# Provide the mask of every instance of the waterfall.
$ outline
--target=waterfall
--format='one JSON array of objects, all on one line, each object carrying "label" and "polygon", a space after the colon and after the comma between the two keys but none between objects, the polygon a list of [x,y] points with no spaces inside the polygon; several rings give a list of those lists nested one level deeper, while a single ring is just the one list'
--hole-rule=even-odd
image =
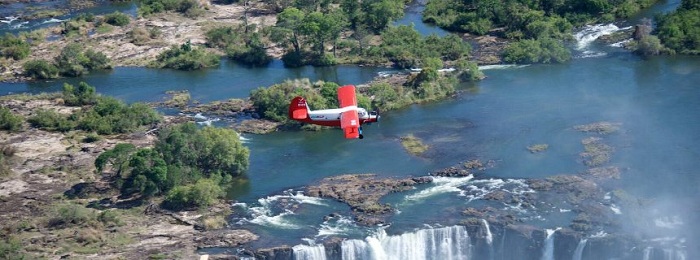
[{"label": "waterfall", "polygon": [[293,247],[293,254],[295,260],[327,260],[326,255],[325,248],[323,244],[317,245],[297,245]]},{"label": "waterfall", "polygon": [[574,252],[572,260],[581,260],[582,258],[582,254],[587,242],[587,239],[581,239],[576,248]]},{"label": "waterfall", "polygon": [[494,259],[493,241],[493,237],[488,221],[484,219],[482,219],[482,222],[485,228],[486,236],[486,238],[485,238],[489,247],[489,259]]},{"label": "waterfall", "polygon": [[486,232],[486,239],[488,244],[491,245],[493,241],[493,237],[491,232],[490,229],[488,222],[484,219],[482,219],[482,223],[484,224]]},{"label": "waterfall", "polygon": [[469,238],[465,227],[461,226],[453,226],[449,227],[426,229],[400,235],[388,236],[382,228],[374,235],[368,237],[364,240],[349,240],[343,241],[341,246],[343,260],[367,259],[384,260],[396,259],[399,260],[446,259],[447,260],[468,260],[470,252]]},{"label": "waterfall", "polygon": [[541,259],[544,260],[554,260],[554,236],[553,236],[556,231],[560,229],[561,228],[557,228],[555,229],[546,229],[546,233],[545,244],[542,257]]}]

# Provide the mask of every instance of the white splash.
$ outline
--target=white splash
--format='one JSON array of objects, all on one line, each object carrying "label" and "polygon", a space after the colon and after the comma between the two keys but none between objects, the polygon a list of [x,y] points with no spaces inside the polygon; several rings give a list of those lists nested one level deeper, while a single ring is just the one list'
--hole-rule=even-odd
[{"label": "white splash", "polygon": [[301,192],[286,191],[284,195],[277,195],[258,199],[258,206],[253,206],[243,205],[244,207],[250,215],[250,219],[246,219],[247,222],[264,226],[271,226],[284,229],[298,229],[303,227],[287,220],[286,217],[295,214],[292,210],[289,209],[301,204],[326,205],[323,201],[323,199],[306,196]]},{"label": "white splash", "polygon": [[613,212],[614,213],[618,215],[621,215],[622,214],[621,210],[617,205],[613,204],[612,205],[611,203],[610,208]]},{"label": "white splash", "polygon": [[618,42],[610,44],[610,46],[615,47],[621,48],[625,46],[628,43],[632,41],[632,39],[628,39]]},{"label": "white splash", "polygon": [[60,19],[52,18],[43,22],[42,23],[42,24],[53,23],[58,23],[63,22],[69,20],[67,19],[62,19],[64,20]]},{"label": "white splash", "polygon": [[608,35],[620,30],[620,28],[613,24],[608,24],[606,25],[600,24],[596,25],[588,25],[579,31],[574,34],[574,37],[577,41],[577,49],[582,50],[589,46],[590,44],[601,36]]},{"label": "white splash", "polygon": [[332,236],[347,235],[355,233],[359,231],[360,229],[351,218],[344,216],[338,216],[340,217],[328,219],[321,224],[316,237]]},{"label": "white splash", "polygon": [[530,65],[524,65],[506,64],[499,64],[495,65],[488,65],[478,66],[479,70],[483,70],[500,69],[519,68],[521,68],[529,66]]},{"label": "white splash", "polygon": [[464,190],[460,194],[468,199],[468,202],[481,199],[490,193],[496,191],[503,191],[516,196],[520,196],[529,193],[534,193],[535,191],[529,187],[525,181],[521,179],[481,179],[479,180],[474,180],[464,187]]},{"label": "white splash", "polygon": [[432,183],[434,186],[424,189],[414,194],[406,196],[406,200],[411,201],[416,201],[420,200],[436,195],[445,193],[456,192],[461,192],[462,190],[457,188],[464,185],[474,178],[472,175],[465,177],[433,177],[433,181]]},{"label": "white splash", "polygon": [[665,228],[670,229],[675,229],[683,225],[685,223],[678,216],[674,216],[672,217],[663,217],[655,219],[654,222],[657,227]]},{"label": "white splash", "polygon": [[456,260],[469,260],[470,250],[469,238],[465,227],[461,226],[450,226],[452,227],[435,228],[419,230],[415,232],[392,236],[387,235],[384,229],[379,229],[376,234],[368,237],[364,240],[346,240],[341,243],[342,259],[347,260],[373,259],[382,260],[396,259],[397,260],[418,260],[433,259]]},{"label": "white splash", "polygon": [[572,260],[581,260],[583,251],[587,243],[587,239],[581,239],[576,248],[574,252]]}]

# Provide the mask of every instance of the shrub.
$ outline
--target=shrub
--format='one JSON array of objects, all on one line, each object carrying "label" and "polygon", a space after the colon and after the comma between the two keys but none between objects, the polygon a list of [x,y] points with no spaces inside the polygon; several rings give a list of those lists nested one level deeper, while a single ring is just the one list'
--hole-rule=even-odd
[{"label": "shrub", "polygon": [[33,60],[26,62],[23,66],[25,71],[24,75],[36,79],[52,79],[58,77],[58,68],[54,65],[45,60],[39,59],[41,60]]},{"label": "shrub", "polygon": [[15,60],[20,60],[25,58],[29,55],[30,51],[30,45],[25,41],[18,37],[17,37],[10,33],[6,33],[3,37],[0,37],[0,55],[7,58],[11,58]]},{"label": "shrub", "polygon": [[223,189],[214,181],[210,179],[200,179],[194,185],[178,186],[170,191],[162,204],[167,208],[175,210],[181,210],[181,209],[206,207],[212,204],[217,199],[224,195]]},{"label": "shrub", "polygon": [[85,225],[96,218],[93,211],[81,205],[73,204],[63,204],[57,206],[54,208],[48,223],[49,227],[67,226],[74,225]]},{"label": "shrub", "polygon": [[180,70],[196,70],[204,68],[219,66],[220,59],[218,56],[203,49],[191,46],[190,41],[178,47],[174,45],[170,49],[163,52],[157,56],[156,62],[151,65],[153,66],[163,68],[170,68]]},{"label": "shrub", "polygon": [[15,132],[21,129],[22,123],[24,121],[22,117],[18,115],[15,115],[11,112],[9,108],[4,107],[0,107],[0,130],[5,130],[13,132]]},{"label": "shrub", "polygon": [[66,132],[72,130],[74,127],[74,123],[64,116],[58,113],[53,110],[42,109],[38,109],[35,115],[28,118],[28,122],[29,122],[31,126],[50,131],[57,131]]},{"label": "shrub", "polygon": [[111,68],[110,61],[103,53],[98,53],[91,49],[84,51],[84,47],[77,43],[72,43],[65,46],[59,55],[55,58],[55,62],[60,74],[64,76],[75,77],[83,75],[91,70],[100,69],[107,69]]},{"label": "shrub", "polygon": [[97,102],[97,96],[95,88],[91,86],[84,82],[80,82],[77,88],[70,84],[64,83],[63,91],[63,95],[64,103],[69,106],[75,106],[92,105]]},{"label": "shrub", "polygon": [[130,19],[128,15],[121,12],[116,11],[113,13],[105,15],[104,22],[111,25],[118,26],[124,26],[129,24],[130,23]]}]

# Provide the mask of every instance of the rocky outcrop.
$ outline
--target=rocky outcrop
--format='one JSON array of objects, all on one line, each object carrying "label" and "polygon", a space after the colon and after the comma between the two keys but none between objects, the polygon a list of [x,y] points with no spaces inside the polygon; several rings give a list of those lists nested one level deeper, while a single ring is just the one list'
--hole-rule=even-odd
[{"label": "rocky outcrop", "polygon": [[377,179],[375,174],[356,174],[352,175],[344,175],[331,177],[321,180],[320,184],[307,187],[305,193],[313,197],[321,197],[330,198],[349,204],[357,222],[364,225],[373,225],[385,223],[385,218],[393,214],[393,209],[389,205],[379,203],[380,198],[392,192],[397,192],[411,189],[418,184],[430,182],[433,179],[427,178],[381,179]]}]

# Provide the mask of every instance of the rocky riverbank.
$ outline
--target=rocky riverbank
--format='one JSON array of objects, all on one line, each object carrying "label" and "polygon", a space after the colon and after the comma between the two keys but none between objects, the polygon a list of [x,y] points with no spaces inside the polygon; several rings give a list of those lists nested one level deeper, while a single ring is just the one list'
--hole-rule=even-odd
[{"label": "rocky riverbank", "polygon": [[[8,168],[0,176],[0,243],[6,243],[6,239],[14,239],[20,244],[24,255],[30,258],[50,258],[109,259],[113,258],[142,259],[153,257],[188,259],[198,258],[197,249],[211,247],[234,247],[257,239],[256,235],[248,231],[228,229],[225,219],[231,213],[229,202],[224,202],[201,212],[195,211],[173,212],[158,208],[158,201],[143,201],[120,197],[109,176],[100,176],[95,173],[94,160],[100,153],[120,143],[131,143],[138,147],[152,146],[155,137],[144,131],[131,134],[104,136],[91,142],[84,142],[89,134],[79,131],[61,132],[49,132],[29,127],[26,123],[19,132],[0,131],[0,147],[5,161],[0,166]],[[63,107],[61,99],[48,95],[41,97],[16,96],[0,98],[0,106],[10,108],[13,113],[27,117],[36,113],[38,109],[50,109],[62,114],[69,114],[78,107]],[[171,119],[166,118],[166,125]]]},{"label": "rocky riverbank", "polygon": [[[235,3],[224,5],[207,0],[199,2],[205,11],[197,19],[188,18],[176,13],[164,13],[152,15],[146,18],[138,17],[125,26],[117,26],[105,25],[98,33],[92,24],[87,24],[78,35],[70,36],[62,35],[63,25],[58,25],[41,29],[35,34],[40,37],[49,38],[53,40],[38,40],[32,47],[29,57],[19,61],[11,61],[0,62],[0,80],[13,82],[31,80],[24,76],[22,66],[26,61],[40,59],[53,60],[67,44],[77,42],[87,49],[93,49],[104,54],[111,59],[112,65],[117,67],[128,66],[147,66],[160,53],[173,45],[179,45],[189,41],[195,45],[205,46],[206,40],[205,34],[208,29],[220,26],[242,25],[245,15],[248,24],[256,24],[260,28],[274,25],[276,21],[276,15],[264,2],[247,2],[245,7],[240,3]],[[500,54],[507,43],[504,39],[488,36],[475,37],[468,35],[463,37],[474,45],[472,58],[480,64],[496,64],[501,62]],[[272,43],[268,43],[267,54],[275,58],[280,58],[283,54],[283,49]],[[158,31],[157,36],[145,39],[137,38],[138,33],[150,31]],[[209,50],[224,55],[220,50],[210,48]]]}]

